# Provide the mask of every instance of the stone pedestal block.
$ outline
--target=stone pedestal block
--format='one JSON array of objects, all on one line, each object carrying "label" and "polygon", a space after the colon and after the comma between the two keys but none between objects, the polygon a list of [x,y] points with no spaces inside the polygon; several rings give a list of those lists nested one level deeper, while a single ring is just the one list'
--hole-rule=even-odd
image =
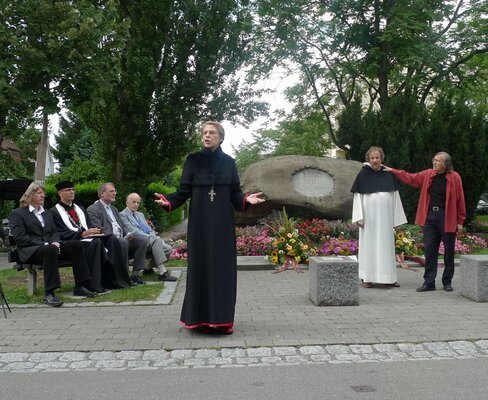
[{"label": "stone pedestal block", "polygon": [[331,257],[311,257],[309,265],[309,296],[311,301],[318,306],[344,306],[359,305],[359,289],[358,262],[348,258]]},{"label": "stone pedestal block", "polygon": [[462,255],[460,259],[460,266],[459,271],[461,279],[460,282],[460,294],[477,302],[488,302],[488,255]]}]

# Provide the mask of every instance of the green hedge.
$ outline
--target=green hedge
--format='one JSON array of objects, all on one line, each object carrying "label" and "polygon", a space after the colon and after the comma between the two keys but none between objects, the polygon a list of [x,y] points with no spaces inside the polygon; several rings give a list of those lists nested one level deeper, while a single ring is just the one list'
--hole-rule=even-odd
[{"label": "green hedge", "polygon": [[[159,205],[155,202],[154,192],[165,193],[171,193],[175,191],[176,187],[167,186],[160,183],[151,183],[147,188],[146,195],[143,202],[141,211],[152,220],[159,232],[161,232],[174,225],[182,221],[185,209],[185,205],[173,211],[168,213]],[[76,184],[76,203],[81,205],[87,207],[94,203],[98,199],[98,195],[97,191],[100,184],[99,182],[85,182],[87,183]],[[58,201],[57,191],[54,184],[46,184],[46,191],[45,208],[48,209],[54,206]],[[125,199],[117,198],[120,212],[125,206]]]},{"label": "green hedge", "polygon": [[163,231],[172,226],[182,221],[184,217],[184,213],[186,208],[185,205],[171,212],[167,212],[159,205],[154,201],[155,199],[154,193],[156,192],[166,194],[174,192],[176,189],[175,187],[163,185],[162,183],[152,183],[147,187],[146,198],[144,199],[145,207],[149,215],[153,221],[157,221],[157,225],[156,227],[159,231]]}]

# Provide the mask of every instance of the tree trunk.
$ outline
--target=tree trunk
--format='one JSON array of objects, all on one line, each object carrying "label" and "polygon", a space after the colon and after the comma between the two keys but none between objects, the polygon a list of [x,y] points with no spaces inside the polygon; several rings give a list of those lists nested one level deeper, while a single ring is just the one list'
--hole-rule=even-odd
[{"label": "tree trunk", "polygon": [[46,163],[47,151],[49,143],[49,138],[48,125],[49,121],[47,112],[43,108],[42,117],[42,131],[41,140],[37,148],[36,174],[35,180],[45,182],[45,175]]}]

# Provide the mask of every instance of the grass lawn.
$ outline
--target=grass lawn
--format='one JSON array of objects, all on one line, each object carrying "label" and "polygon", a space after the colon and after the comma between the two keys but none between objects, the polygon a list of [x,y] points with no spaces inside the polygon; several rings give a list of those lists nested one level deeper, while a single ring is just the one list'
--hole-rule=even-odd
[{"label": "grass lawn", "polygon": [[[61,268],[60,271],[62,286],[56,293],[57,297],[67,303],[100,302],[114,302],[116,303],[128,301],[152,301],[156,299],[164,288],[163,282],[157,282],[157,274],[151,275],[145,275],[143,279],[149,283],[145,285],[132,287],[131,288],[114,290],[109,293],[99,295],[93,298],[79,298],[67,297],[66,295],[71,296],[74,285],[74,280],[71,268]],[[0,280],[8,302],[12,304],[42,304],[44,292],[42,272],[38,273],[37,284],[37,289],[33,296],[27,295],[27,287],[28,273],[24,270],[20,272],[12,268],[0,270]],[[167,263],[167,267],[186,267],[186,261],[180,260],[175,260]]]}]

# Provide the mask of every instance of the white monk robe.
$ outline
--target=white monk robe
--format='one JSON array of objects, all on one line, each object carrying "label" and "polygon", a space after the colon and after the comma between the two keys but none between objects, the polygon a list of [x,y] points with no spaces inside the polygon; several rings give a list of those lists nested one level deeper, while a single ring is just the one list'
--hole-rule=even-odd
[{"label": "white monk robe", "polygon": [[[391,284],[397,282],[397,272],[395,255],[394,228],[407,222],[398,190],[385,192],[363,193],[354,192],[352,222],[362,225],[359,229],[359,278],[365,282]],[[371,171],[368,178],[371,179]]]}]

